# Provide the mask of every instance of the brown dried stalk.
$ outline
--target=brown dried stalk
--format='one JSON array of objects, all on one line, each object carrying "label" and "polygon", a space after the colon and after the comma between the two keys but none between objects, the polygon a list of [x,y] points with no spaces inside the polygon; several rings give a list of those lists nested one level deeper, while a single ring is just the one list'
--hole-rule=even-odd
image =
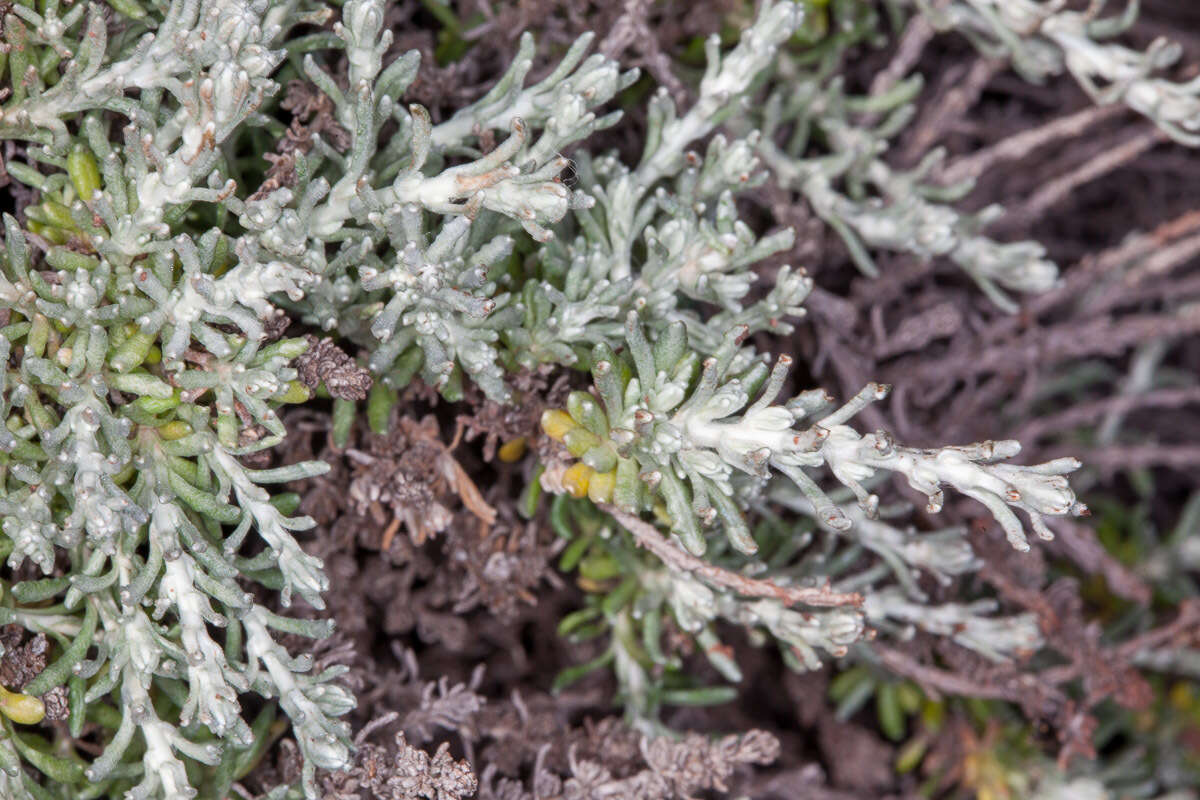
[{"label": "brown dried stalk", "polygon": [[1051,208],[1060,203],[1081,186],[1099,178],[1127,164],[1156,145],[1166,141],[1168,137],[1160,130],[1156,128],[1149,130],[1143,130],[1074,169],[1046,183],[1023,205],[1010,211],[1004,223],[1010,226],[1018,225],[1024,226],[1042,216]]},{"label": "brown dried stalk", "polygon": [[[1179,613],[1173,621],[1132,638],[1112,648],[1106,648],[1101,651],[1101,656],[1106,663],[1127,663],[1141,652],[1160,648],[1181,639],[1194,639],[1200,636],[1200,598],[1191,597],[1184,600],[1179,604]],[[1086,665],[1076,663],[1047,669],[1037,675],[1054,684],[1060,684],[1082,676]]]},{"label": "brown dried stalk", "polygon": [[670,57],[664,51],[649,21],[650,0],[624,0],[622,12],[599,47],[599,51],[610,58],[617,59],[628,49],[633,48],[642,55],[642,62],[655,79],[669,90],[677,102],[681,102],[686,98],[687,90],[672,70]]},{"label": "brown dried stalk", "polygon": [[[1056,687],[1084,676],[1089,662],[1080,661],[1035,672],[1019,675],[1015,673],[999,681],[981,681],[963,674],[924,664],[908,654],[876,643],[874,650],[884,665],[896,673],[914,680],[935,697],[939,693],[1021,702],[1026,691],[1036,686]],[[1127,664],[1138,652],[1157,648],[1182,637],[1196,635],[1196,629],[1200,624],[1200,603],[1194,597],[1182,602],[1176,619],[1165,625],[1142,634],[1114,647],[1100,650],[1098,656],[1105,664]]]},{"label": "brown dried stalk", "polygon": [[694,574],[715,585],[745,596],[761,597],[779,600],[786,605],[805,605],[826,607],[851,605],[860,606],[864,599],[857,593],[835,593],[828,585],[812,588],[781,586],[771,581],[756,579],[709,564],[671,543],[652,525],[611,505],[601,504],[599,508],[611,516],[631,533],[640,544],[673,569]]},{"label": "brown dried stalk", "polygon": [[[893,88],[902,79],[910,73],[920,59],[925,48],[937,33],[925,15],[915,15],[908,23],[892,58],[887,67],[875,75],[870,86],[870,94],[876,96],[884,94]],[[932,5],[935,10],[939,10],[948,4],[948,0],[937,0]]]},{"label": "brown dried stalk", "polygon": [[1089,574],[1102,574],[1109,589],[1116,595],[1143,605],[1148,605],[1152,596],[1151,588],[1137,575],[1108,552],[1100,542],[1093,529],[1070,518],[1056,518],[1049,523],[1056,536],[1055,540],[1045,543],[1050,550],[1064,555]]},{"label": "brown dried stalk", "polygon": [[980,57],[962,74],[947,72],[941,89],[912,128],[901,151],[900,160],[907,163],[916,162],[940,140],[954,129],[958,121],[976,104],[987,85],[1005,65],[1001,60]]},{"label": "brown dried stalk", "polygon": [[1008,137],[985,148],[954,160],[941,170],[938,178],[945,184],[950,185],[978,177],[999,164],[1024,158],[1036,150],[1054,142],[1073,139],[1100,124],[1128,113],[1128,109],[1122,105],[1090,106],[1081,111],[1061,116],[1045,124]]},{"label": "brown dried stalk", "polygon": [[959,673],[923,664],[915,658],[899,650],[875,644],[874,650],[885,667],[899,675],[915,681],[935,701],[944,694],[1019,702],[1021,692],[1013,686],[996,683],[987,683],[975,680]]},{"label": "brown dried stalk", "polygon": [[1063,431],[1094,422],[1109,413],[1125,414],[1133,410],[1150,408],[1167,409],[1176,409],[1187,405],[1200,404],[1200,387],[1188,387],[1176,389],[1161,389],[1138,394],[1124,394],[1080,404],[1057,413],[1033,419],[1020,428],[1015,438],[1024,442],[1031,442],[1039,438],[1058,435]]}]

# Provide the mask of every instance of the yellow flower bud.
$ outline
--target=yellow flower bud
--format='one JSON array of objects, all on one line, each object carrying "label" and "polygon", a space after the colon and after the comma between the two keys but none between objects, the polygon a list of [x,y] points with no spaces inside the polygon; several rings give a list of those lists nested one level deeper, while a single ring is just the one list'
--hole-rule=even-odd
[{"label": "yellow flower bud", "polygon": [[564,487],[573,498],[582,498],[587,494],[590,481],[594,474],[594,470],[582,463],[575,463],[563,473],[562,483]]},{"label": "yellow flower bud", "polygon": [[0,712],[18,724],[35,724],[41,721],[45,715],[44,703],[38,697],[12,692],[0,686]]},{"label": "yellow flower bud", "polygon": [[558,409],[547,409],[541,417],[541,426],[546,435],[557,441],[562,441],[565,435],[579,425],[565,412]]},{"label": "yellow flower bud", "polygon": [[525,437],[518,437],[503,444],[498,450],[499,459],[503,462],[508,463],[513,463],[519,461],[525,454],[527,447],[527,442]]},{"label": "yellow flower bud", "polygon": [[1171,688],[1168,694],[1169,702],[1176,708],[1182,711],[1188,710],[1196,704],[1196,694],[1194,689],[1189,683],[1181,682],[1177,682]]}]

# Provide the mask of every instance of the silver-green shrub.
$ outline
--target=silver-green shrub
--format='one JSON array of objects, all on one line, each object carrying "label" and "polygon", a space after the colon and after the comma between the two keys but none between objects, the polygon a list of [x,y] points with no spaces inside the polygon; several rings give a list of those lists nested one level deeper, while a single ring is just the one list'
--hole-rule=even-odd
[{"label": "silver-green shrub", "polygon": [[[53,639],[56,658],[34,681],[1,702],[0,797],[222,797],[259,756],[277,707],[289,719],[304,762],[304,792],[315,798],[314,771],[348,766],[350,692],[282,645],[280,635],[326,636],[328,624],[275,614],[295,597],[320,610],[328,578],[293,535],[313,524],[292,514],[295,498],[264,487],[323,473],[320,462],[258,470],[245,458],[283,440],[280,406],[310,399],[294,364],[309,342],[277,336],[280,313],[361,353],[387,404],[416,375],[455,401],[471,381],[495,402],[508,402],[510,373],[544,364],[590,370],[596,384],[545,419],[547,434],[565,444],[540,484],[582,498],[556,518],[566,534],[617,563],[626,580],[584,613],[603,622],[631,719],[653,730],[657,706],[684,698],[655,682],[679,663],[659,646],[664,616],[694,637],[731,681],[740,672],[716,645],[715,620],[732,621],[779,645],[797,669],[846,652],[871,626],[900,637],[924,629],[998,660],[1038,647],[1038,629],[1028,617],[995,617],[990,601],[930,605],[915,576],[959,576],[980,566],[960,530],[914,533],[873,493],[883,473],[898,473],[938,510],[945,485],[984,504],[1019,550],[1029,548],[1018,508],[1039,537],[1052,536],[1042,517],[1083,513],[1064,477],[1078,462],[1007,465],[1020,446],[1007,440],[921,451],[853,426],[855,413],[887,392],[874,383],[840,406],[818,388],[780,399],[789,365],[751,347],[752,334],[788,335],[813,284],[801,269],[783,268],[761,288],[753,265],[793,246],[791,230],[758,235],[739,215],[737,196],[770,172],[804,196],[870,275],[875,249],[951,258],[1005,309],[1015,293],[1047,290],[1058,274],[1037,243],[998,244],[981,233],[992,213],[966,214],[953,206],[961,191],[927,183],[938,153],[910,172],[887,165],[887,141],[909,120],[915,80],[881,98],[850,97],[832,71],[782,53],[818,3],[769,0],[729,52],[713,37],[694,103],[680,109],[664,90],[650,98],[644,152],[636,165],[587,148],[587,138],[621,120],[608,106],[638,78],[578,40],[546,77],[530,85],[531,38],[489,94],[440,123],[403,98],[419,67],[415,52],[388,62],[383,0],[350,0],[337,7],[307,0],[122,0],[108,4],[13,4],[3,22],[11,92],[0,107],[0,136],[26,148],[8,172],[37,193],[23,224],[5,214],[0,293],[2,531],[7,568],[0,619]],[[1067,70],[1100,102],[1126,102],[1182,141],[1196,143],[1200,87],[1154,77],[1175,51],[1160,44],[1143,53],[1096,41],[1117,26],[1045,3],[911,3],[937,26],[959,31],[1033,80]],[[241,148],[283,131],[264,111],[286,61],[329,98],[346,147],[316,136],[285,181],[258,193],[244,181]],[[66,694],[70,735],[95,720],[105,733],[105,751],[91,760],[27,730],[53,692]],[[866,573],[843,574],[836,556],[803,557],[813,532],[879,558]],[[787,544],[747,521],[765,508],[792,509],[814,521]],[[328,71],[334,52],[347,59],[345,87]],[[254,721],[244,709],[252,695],[271,701]],[[850,491],[826,492],[822,470]],[[338,397],[341,420],[355,399]]]}]

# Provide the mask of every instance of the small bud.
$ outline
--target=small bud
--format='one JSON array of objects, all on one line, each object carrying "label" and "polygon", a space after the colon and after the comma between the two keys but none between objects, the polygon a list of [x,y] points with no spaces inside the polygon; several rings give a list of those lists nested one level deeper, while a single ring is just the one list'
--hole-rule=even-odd
[{"label": "small bud", "polygon": [[542,430],[552,439],[562,442],[567,433],[579,426],[566,412],[556,409],[548,409],[542,414],[541,423]]},{"label": "small bud", "polygon": [[505,463],[514,463],[520,460],[525,454],[527,447],[527,441],[525,437],[519,437],[506,442],[500,446],[497,452],[499,459]]},{"label": "small bud", "polygon": [[596,472],[583,463],[575,463],[565,471],[562,478],[562,484],[571,496],[578,499],[587,495],[591,478]]},{"label": "small bud", "polygon": [[30,725],[40,723],[45,716],[45,708],[43,703],[38,697],[12,692],[0,686],[0,712],[16,723]]}]

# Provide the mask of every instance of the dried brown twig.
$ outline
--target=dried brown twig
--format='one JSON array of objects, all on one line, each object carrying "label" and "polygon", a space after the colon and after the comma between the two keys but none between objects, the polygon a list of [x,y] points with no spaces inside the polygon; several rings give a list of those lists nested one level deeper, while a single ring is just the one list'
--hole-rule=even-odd
[{"label": "dried brown twig", "polygon": [[1001,163],[1019,160],[1028,156],[1036,150],[1052,143],[1071,139],[1093,128],[1100,123],[1128,114],[1128,109],[1122,105],[1090,106],[1082,110],[1061,116],[1045,124],[1010,136],[990,146],[959,158],[946,165],[938,176],[943,183],[950,184],[976,178]]},{"label": "dried brown twig", "polygon": [[916,162],[941,139],[954,130],[956,123],[976,104],[987,85],[1005,65],[1001,60],[981,57],[961,72],[946,72],[939,91],[909,132],[901,152],[900,160],[907,163]]},{"label": "dried brown twig", "polygon": [[1158,144],[1167,141],[1167,137],[1160,129],[1152,128],[1129,136],[1118,144],[1064,174],[1046,182],[1021,206],[1010,211],[1005,221],[1006,226],[1025,225],[1042,216],[1051,208],[1060,203],[1082,185],[1088,183],[1125,165]]},{"label": "dried brown twig", "polygon": [[[915,681],[936,697],[941,693],[1022,703],[1033,686],[1056,687],[1084,677],[1092,660],[1081,660],[1035,672],[1020,673],[1010,670],[981,679],[923,663],[915,657],[887,645],[875,644],[872,648],[886,667]],[[1185,636],[1195,636],[1200,622],[1200,604],[1193,599],[1183,603],[1176,618],[1167,624],[1141,634],[1114,647],[1100,649],[1096,655],[1098,660],[1108,664],[1126,664],[1140,651],[1152,649]]]},{"label": "dried brown twig", "polygon": [[654,526],[611,505],[601,505],[600,508],[633,534],[638,543],[654,554],[670,568],[694,574],[715,585],[745,596],[762,597],[779,600],[786,605],[834,606],[861,605],[863,598],[858,593],[835,593],[828,585],[817,588],[781,586],[771,581],[756,579],[720,568],[688,553],[664,538]]}]

